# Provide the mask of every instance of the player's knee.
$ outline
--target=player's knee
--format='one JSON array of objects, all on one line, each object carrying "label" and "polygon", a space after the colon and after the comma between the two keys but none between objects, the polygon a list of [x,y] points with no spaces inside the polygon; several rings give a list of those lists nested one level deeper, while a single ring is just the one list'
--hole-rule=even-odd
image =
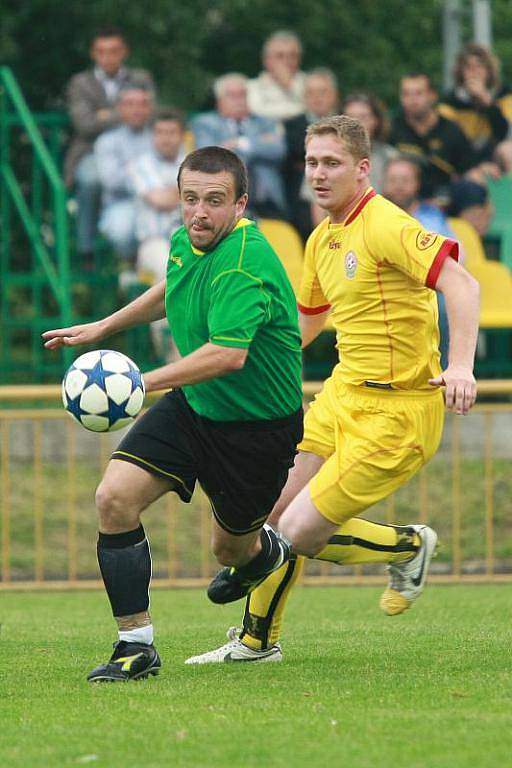
[{"label": "player's knee", "polygon": [[128,501],[124,492],[111,484],[101,482],[96,491],[96,504],[100,525],[103,530],[124,530],[128,529],[132,526],[138,524],[139,514]]},{"label": "player's knee", "polygon": [[227,566],[238,566],[244,564],[249,559],[246,552],[241,552],[238,547],[233,546],[229,543],[221,541],[213,542],[213,553],[220,565]]},{"label": "player's knee", "polygon": [[290,542],[292,546],[292,551],[296,554],[303,555],[309,557],[314,557],[324,548],[327,543],[327,538],[323,535],[309,528],[305,528],[292,518],[285,516],[281,520],[279,526],[279,530]]}]

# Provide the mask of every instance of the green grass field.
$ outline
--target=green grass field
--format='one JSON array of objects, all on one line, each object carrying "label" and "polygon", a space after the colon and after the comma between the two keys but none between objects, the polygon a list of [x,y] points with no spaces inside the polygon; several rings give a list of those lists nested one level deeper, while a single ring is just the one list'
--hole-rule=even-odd
[{"label": "green grass field", "polygon": [[61,768],[84,765],[113,768],[139,765],[145,768],[272,768],[342,766],[349,768],[382,768],[408,766],[415,768],[505,768],[512,764],[512,667],[511,588],[507,586],[429,587],[418,605],[401,617],[387,618],[377,610],[378,588],[297,589],[292,597],[283,639],[285,658],[283,664],[184,666],[185,657],[221,643],[226,627],[239,621],[242,606],[213,607],[199,591],[154,591],[153,614],[157,629],[157,644],[164,666],[160,677],[136,683],[92,685],[85,682],[86,671],[109,655],[109,643],[114,635],[106,598],[102,593],[47,594],[6,593],[1,596],[0,673],[0,765],[4,768]]}]

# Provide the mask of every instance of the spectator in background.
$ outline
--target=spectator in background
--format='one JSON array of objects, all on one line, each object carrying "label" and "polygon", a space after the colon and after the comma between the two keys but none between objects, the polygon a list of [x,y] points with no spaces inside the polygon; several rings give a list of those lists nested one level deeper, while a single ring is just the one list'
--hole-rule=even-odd
[{"label": "spectator in background", "polygon": [[[421,169],[417,162],[407,157],[396,157],[388,162],[384,170],[383,195],[392,202],[404,210],[421,223],[427,232],[431,232],[457,240],[444,213],[437,207],[426,201],[420,199],[421,179]],[[439,321],[441,364],[443,371],[448,366],[448,360],[449,334],[447,313],[443,294],[437,291]]]},{"label": "spectator in background", "polygon": [[283,170],[290,219],[305,241],[313,229],[311,210],[313,200],[311,192],[305,183],[304,173],[305,134],[309,124],[338,112],[340,100],[336,76],[329,68],[317,68],[305,74],[304,93],[305,111],[298,115],[285,121],[284,125],[286,146],[286,155]]},{"label": "spectator in background", "polygon": [[162,107],[157,110],[152,121],[152,146],[148,152],[136,158],[129,166],[129,173],[136,198],[135,203],[135,235],[138,245],[137,271],[144,281],[151,283],[157,282],[165,277],[170,236],[182,223],[177,182],[178,169],[185,156],[184,140],[185,124],[183,114],[177,110]]},{"label": "spectator in background", "polygon": [[385,167],[389,160],[399,155],[398,150],[387,143],[389,132],[389,125],[385,109],[382,103],[372,95],[362,92],[349,94],[343,101],[342,112],[359,120],[368,132],[371,144],[371,156],[370,183],[378,193],[382,193]]},{"label": "spectator in background", "polygon": [[402,111],[393,121],[389,142],[402,153],[413,157],[422,167],[422,182],[421,197],[432,198],[445,205],[449,200],[449,185],[454,178],[462,175],[476,164],[471,145],[461,130],[455,123],[440,115],[436,105],[437,96],[427,73],[408,74],[400,79],[400,99]]},{"label": "spectator in background", "polygon": [[222,146],[235,152],[245,163],[248,169],[251,206],[251,215],[282,218],[286,216],[286,204],[281,171],[281,166],[285,151],[284,134],[281,126],[271,119],[250,114],[247,98],[247,77],[238,73],[229,73],[217,78],[214,84],[214,92],[216,99],[216,110],[199,115],[192,122],[192,128],[196,149],[208,146]]},{"label": "spectator in background", "polygon": [[154,92],[153,78],[146,70],[125,67],[124,62],[129,52],[124,36],[118,29],[108,28],[97,32],[92,41],[90,53],[94,68],[72,76],[67,86],[67,105],[74,131],[65,160],[65,182],[69,189],[74,188],[78,205],[77,234],[77,249],[81,263],[88,266],[92,261],[100,201],[101,188],[93,150],[94,141],[101,133],[116,126],[119,119],[116,104],[119,89],[128,82],[140,82],[149,90]]},{"label": "spectator in background", "polygon": [[99,224],[100,231],[113,245],[118,255],[126,259],[134,258],[136,253],[135,220],[135,196],[132,178],[129,170],[131,164],[139,157],[151,151],[153,146],[152,133],[149,125],[153,109],[153,100],[152,93],[140,85],[127,83],[119,92],[116,106],[120,124],[115,128],[102,134],[97,140],[94,146],[94,153],[102,190],[102,206]]},{"label": "spectator in background", "polygon": [[[185,121],[182,113],[174,109],[161,107],[156,111],[152,123],[153,142],[150,151],[134,160],[128,167],[136,197],[135,210],[135,234],[138,244],[136,269],[139,282],[151,285],[165,278],[171,236],[182,223],[177,177],[180,165],[186,154],[184,144]],[[177,358],[177,350],[170,335],[167,320],[151,322],[150,330],[155,349],[160,358],[170,362]]]},{"label": "spectator in background", "polygon": [[477,231],[481,238],[485,237],[494,213],[494,210],[489,198],[488,190],[485,186],[469,179],[461,179],[452,184],[452,202],[448,209],[448,215],[451,217],[457,217],[468,221]]},{"label": "spectator in background", "polygon": [[264,69],[257,77],[249,81],[248,90],[249,108],[253,114],[277,120],[284,120],[300,114],[304,109],[304,90],[305,74],[299,70],[302,57],[302,46],[299,37],[291,31],[282,30],[274,33],[264,42],[262,53],[262,61]]},{"label": "spectator in background", "polygon": [[473,147],[475,158],[480,162],[493,160],[493,153],[498,144],[507,138],[509,131],[509,122],[512,118],[512,92],[500,83],[500,69],[498,60],[487,48],[475,43],[469,43],[458,57],[454,72],[455,86],[453,90],[444,96],[439,108],[441,114],[457,123]]}]

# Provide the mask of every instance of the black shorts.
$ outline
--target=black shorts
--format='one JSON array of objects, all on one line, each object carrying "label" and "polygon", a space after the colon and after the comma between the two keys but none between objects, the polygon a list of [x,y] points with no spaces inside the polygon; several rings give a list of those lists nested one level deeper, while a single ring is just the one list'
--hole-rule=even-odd
[{"label": "black shorts", "polygon": [[199,416],[189,406],[181,390],[175,390],[166,394],[137,421],[112,455],[112,458],[131,462],[152,473],[171,481],[171,487],[185,503],[190,501],[197,479],[209,498],[215,518],[221,527],[230,533],[241,535],[256,530],[262,526],[280,495],[297,452],[296,447],[303,434],[303,408],[287,417],[266,421],[242,421],[218,422]]}]

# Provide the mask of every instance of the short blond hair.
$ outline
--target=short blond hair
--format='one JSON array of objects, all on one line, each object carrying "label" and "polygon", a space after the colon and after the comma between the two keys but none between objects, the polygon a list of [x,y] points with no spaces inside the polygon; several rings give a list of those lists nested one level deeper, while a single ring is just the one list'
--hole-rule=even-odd
[{"label": "short blond hair", "polygon": [[311,138],[315,136],[334,134],[338,139],[344,143],[349,153],[358,161],[370,157],[370,141],[368,133],[361,123],[357,119],[344,115],[336,115],[324,118],[312,124],[307,128],[305,140],[306,146]]}]

